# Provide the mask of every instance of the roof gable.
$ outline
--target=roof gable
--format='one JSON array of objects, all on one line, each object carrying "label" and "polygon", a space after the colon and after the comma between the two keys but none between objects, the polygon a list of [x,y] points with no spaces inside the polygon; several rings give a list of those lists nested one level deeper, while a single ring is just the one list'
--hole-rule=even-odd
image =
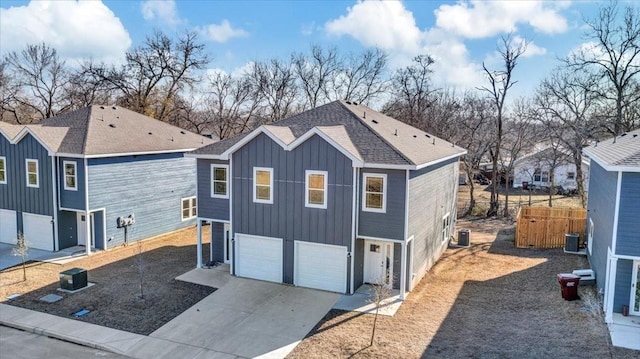
[{"label": "roof gable", "polygon": [[600,142],[588,147],[583,150],[584,153],[608,171],[640,172],[640,129],[632,131]]}]

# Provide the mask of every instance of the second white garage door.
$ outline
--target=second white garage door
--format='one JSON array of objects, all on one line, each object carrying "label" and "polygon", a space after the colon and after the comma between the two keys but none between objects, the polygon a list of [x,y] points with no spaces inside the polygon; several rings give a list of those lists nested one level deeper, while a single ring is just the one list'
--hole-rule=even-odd
[{"label": "second white garage door", "polygon": [[53,234],[52,217],[48,216],[27,213],[23,213],[23,230],[25,239],[29,244],[31,248],[53,251]]},{"label": "second white garage door", "polygon": [[4,243],[15,244],[17,236],[17,223],[16,212],[11,210],[0,209],[0,242]]},{"label": "second white garage door", "polygon": [[252,235],[236,234],[235,259],[235,272],[237,276],[281,283],[283,278],[283,243],[282,239],[277,238],[253,236]]},{"label": "second white garage door", "polygon": [[295,241],[294,285],[299,286],[324,290],[342,293],[346,293],[347,283],[347,247],[343,246],[329,245],[298,241]]}]

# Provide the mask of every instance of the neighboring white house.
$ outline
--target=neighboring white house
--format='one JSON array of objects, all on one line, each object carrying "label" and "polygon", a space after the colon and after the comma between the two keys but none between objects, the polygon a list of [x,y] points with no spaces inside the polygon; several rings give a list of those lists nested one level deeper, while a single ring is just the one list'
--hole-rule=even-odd
[{"label": "neighboring white house", "polygon": [[[577,183],[576,179],[577,173],[575,164],[572,163],[571,158],[567,150],[563,149],[555,150],[549,146],[537,146],[534,151],[516,160],[514,164],[513,175],[513,188],[522,188],[525,182],[530,186],[547,188],[552,185],[561,186],[565,189],[572,190],[577,189]],[[589,160],[585,157],[582,162],[582,170],[584,181],[584,187],[586,191],[588,187]],[[553,182],[550,174],[553,173]]]}]

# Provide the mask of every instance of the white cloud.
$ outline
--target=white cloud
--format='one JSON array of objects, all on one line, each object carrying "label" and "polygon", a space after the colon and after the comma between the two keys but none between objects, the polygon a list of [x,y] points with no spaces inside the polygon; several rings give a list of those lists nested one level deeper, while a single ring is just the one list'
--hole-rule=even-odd
[{"label": "white cloud", "polygon": [[20,51],[30,44],[37,44],[43,42],[57,50],[61,58],[69,60],[71,66],[75,60],[89,58],[110,63],[116,63],[122,60],[126,51],[132,43],[131,38],[121,22],[110,9],[101,2],[93,1],[80,2],[72,1],[33,1],[25,6],[11,7],[7,9],[0,9],[0,40],[3,55],[11,51]]},{"label": "white cloud", "polygon": [[176,5],[175,0],[147,0],[142,3],[141,8],[143,18],[148,21],[157,20],[169,26],[176,26],[185,22],[179,17]]},{"label": "white cloud", "polygon": [[421,36],[421,30],[417,27],[412,13],[406,9],[402,3],[397,1],[369,1],[358,3],[352,7],[347,8],[347,14],[325,24],[325,30],[331,35],[347,35],[351,36],[365,45],[379,47],[386,50],[397,49],[407,52],[416,52]]},{"label": "white cloud", "polygon": [[214,42],[222,43],[226,42],[232,38],[241,37],[248,37],[249,33],[243,29],[239,28],[233,28],[228,20],[224,19],[220,24],[210,24],[200,28],[198,30],[206,36],[210,40]]},{"label": "white cloud", "polygon": [[568,6],[569,2],[527,1],[481,1],[475,0],[467,1],[463,0],[454,5],[441,5],[435,12],[437,26],[467,38],[481,38],[490,37],[502,33],[516,31],[518,23],[524,23],[528,24],[538,31],[548,34],[562,33],[568,30],[567,20],[558,11]]},{"label": "white cloud", "polygon": [[[536,45],[533,41],[529,41],[531,42],[527,42],[525,52],[521,56],[525,58],[544,55],[547,53],[547,49]],[[514,38],[517,42],[521,43],[525,40],[519,37]]]}]

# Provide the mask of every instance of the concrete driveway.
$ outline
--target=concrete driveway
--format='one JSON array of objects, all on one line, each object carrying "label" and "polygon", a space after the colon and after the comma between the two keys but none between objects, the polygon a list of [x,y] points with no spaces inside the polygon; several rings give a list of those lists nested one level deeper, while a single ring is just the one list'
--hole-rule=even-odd
[{"label": "concrete driveway", "polygon": [[[196,269],[176,279],[219,288],[218,290],[151,334],[150,337],[189,345],[217,352],[223,357],[270,358],[280,358],[286,356],[327,313],[339,298],[339,294],[234,277],[225,271],[213,269]],[[153,349],[142,342],[131,351],[127,353],[135,357],[146,357],[145,352]]]},{"label": "concrete driveway", "polygon": [[[83,247],[79,247],[74,247],[68,248],[55,252],[31,248],[28,251],[26,261],[42,261],[59,262],[61,263],[75,259],[84,255],[84,251]],[[12,255],[13,244],[0,243],[0,270],[12,267],[22,263],[21,257]]]}]

